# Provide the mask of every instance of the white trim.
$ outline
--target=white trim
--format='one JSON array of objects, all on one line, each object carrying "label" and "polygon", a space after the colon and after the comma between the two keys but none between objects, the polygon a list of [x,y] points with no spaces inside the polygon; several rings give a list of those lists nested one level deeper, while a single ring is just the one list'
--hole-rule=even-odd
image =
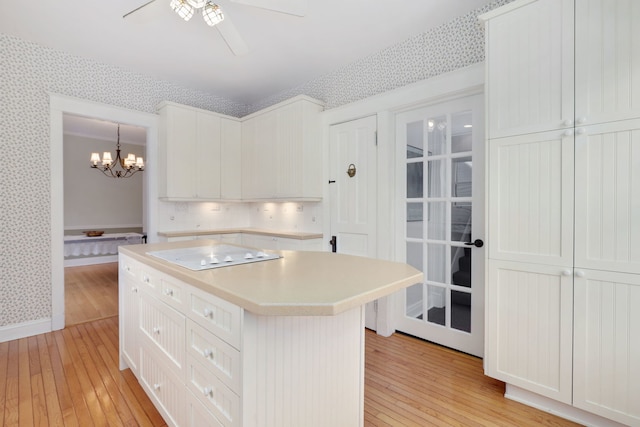
[{"label": "white trim", "polygon": [[506,384],[505,397],[518,402],[558,416],[577,423],[590,427],[625,427],[625,425],[582,410],[572,406],[523,389],[510,384]]},{"label": "white trim", "polygon": [[[396,173],[395,160],[396,156],[395,145],[395,115],[400,112],[474,94],[484,93],[485,66],[482,62],[405,86],[355,102],[321,112],[323,135],[323,182],[327,183],[329,174],[329,159],[328,154],[330,126],[341,123],[373,115],[377,115],[378,131],[378,160],[377,169],[382,175],[378,181],[377,212],[378,223],[376,235],[377,258],[395,260],[397,256],[396,239],[396,209],[389,209],[398,203],[394,184]],[[377,334],[388,336],[395,331],[395,306],[393,300],[396,297],[390,296],[378,300],[377,325]],[[330,203],[323,203],[323,226],[322,231],[326,243],[330,237]],[[328,185],[324,185],[323,200],[329,201]],[[329,250],[327,245],[322,250]]]},{"label": "white trim", "polygon": [[92,265],[100,264],[113,263],[118,262],[118,255],[111,255],[107,256],[99,256],[78,258],[64,259],[64,267],[70,267]]},{"label": "white trim", "polygon": [[3,342],[19,339],[44,333],[51,331],[51,327],[52,319],[46,318],[27,322],[0,327],[0,343]]},{"label": "white trim", "polygon": [[63,200],[64,190],[63,170],[59,166],[63,164],[63,114],[68,113],[88,117],[104,119],[146,128],[146,163],[147,167],[144,175],[143,204],[143,218],[149,242],[157,242],[158,206],[157,175],[157,148],[159,121],[158,115],[109,105],[53,93],[49,93],[50,99],[50,159],[51,181],[50,195],[51,207],[51,276],[52,298],[52,316],[49,330],[64,329],[64,204]]}]

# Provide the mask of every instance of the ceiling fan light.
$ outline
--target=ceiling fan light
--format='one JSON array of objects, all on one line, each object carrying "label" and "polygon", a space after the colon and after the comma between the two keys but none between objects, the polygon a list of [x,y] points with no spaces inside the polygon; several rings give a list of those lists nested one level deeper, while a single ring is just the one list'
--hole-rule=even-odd
[{"label": "ceiling fan light", "polygon": [[208,0],[202,11],[203,17],[206,23],[210,26],[214,26],[224,20],[224,16],[219,6],[209,1]]},{"label": "ceiling fan light", "polygon": [[208,0],[187,0],[187,1],[192,7],[196,9],[200,9],[204,7],[207,1]]},{"label": "ceiling fan light", "polygon": [[195,10],[193,6],[186,1],[188,0],[171,0],[170,6],[184,21],[189,21],[193,15]]}]

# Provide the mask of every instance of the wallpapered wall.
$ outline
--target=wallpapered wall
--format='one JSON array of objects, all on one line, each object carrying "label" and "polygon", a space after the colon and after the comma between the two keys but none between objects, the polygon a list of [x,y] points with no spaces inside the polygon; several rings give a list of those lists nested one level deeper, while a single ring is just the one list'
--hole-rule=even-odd
[{"label": "wallpapered wall", "polygon": [[0,327],[51,317],[50,222],[49,118],[48,91],[145,112],[154,112],[159,101],[168,100],[235,116],[241,116],[301,93],[323,100],[331,108],[481,61],[484,56],[484,36],[476,16],[511,0],[498,0],[474,12],[460,17],[445,25],[409,39],[402,43],[294,89],[277,95],[249,107],[237,104],[211,94],[191,90],[122,69],[73,56],[12,37],[0,34],[0,148],[3,168],[0,187],[0,288],[3,292],[0,301]]}]

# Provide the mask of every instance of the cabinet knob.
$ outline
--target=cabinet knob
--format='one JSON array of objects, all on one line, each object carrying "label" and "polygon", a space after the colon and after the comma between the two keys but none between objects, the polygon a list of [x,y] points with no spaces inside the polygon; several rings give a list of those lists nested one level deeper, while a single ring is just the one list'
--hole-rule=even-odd
[{"label": "cabinet knob", "polygon": [[144,275],[146,276],[143,276],[143,280],[145,283],[149,283],[150,280],[148,276]]},{"label": "cabinet knob", "polygon": [[209,308],[205,308],[203,311],[203,313],[204,317],[208,318],[212,317],[213,311]]},{"label": "cabinet knob", "polygon": [[210,349],[205,349],[203,352],[203,356],[206,358],[212,358],[213,355],[213,351]]},{"label": "cabinet knob", "polygon": [[572,136],[573,134],[573,130],[566,130],[565,132],[564,130],[563,136],[568,137]]},{"label": "cabinet knob", "polygon": [[154,327],[153,329],[153,333],[158,334],[160,333],[160,328],[158,327]]},{"label": "cabinet knob", "polygon": [[160,384],[158,383],[154,383],[153,386],[154,390],[156,390],[156,391],[160,389]]},{"label": "cabinet knob", "polygon": [[136,287],[132,287],[131,291],[134,293],[137,293],[138,292],[138,288]]},{"label": "cabinet knob", "polygon": [[169,296],[173,296],[174,292],[173,289],[167,288],[169,289],[165,289],[165,295]]},{"label": "cabinet knob", "polygon": [[585,276],[585,272],[581,270],[576,270],[575,272],[575,276],[579,277],[580,278],[586,277]]},{"label": "cabinet knob", "polygon": [[576,134],[581,135],[583,135],[585,133],[585,129],[583,128],[579,128],[576,130]]},{"label": "cabinet knob", "polygon": [[569,119],[565,119],[567,120],[564,120],[563,124],[565,125],[563,126],[572,126],[573,124],[573,120]]},{"label": "cabinet knob", "polygon": [[564,276],[568,276],[572,275],[572,271],[568,269],[566,269],[562,271],[562,275]]},{"label": "cabinet knob", "polygon": [[208,397],[213,395],[213,389],[210,387],[204,387],[203,390],[203,394]]},{"label": "cabinet knob", "polygon": [[587,122],[587,118],[585,117],[581,117],[576,120],[577,125],[578,124],[585,124]]}]

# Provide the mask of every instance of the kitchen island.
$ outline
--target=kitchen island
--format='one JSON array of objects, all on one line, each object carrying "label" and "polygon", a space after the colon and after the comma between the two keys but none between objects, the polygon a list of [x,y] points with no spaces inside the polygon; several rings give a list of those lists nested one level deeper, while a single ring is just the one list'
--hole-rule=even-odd
[{"label": "kitchen island", "polygon": [[364,304],[422,281],[422,273],[405,264],[324,252],[279,251],[280,258],[220,268],[192,270],[150,254],[165,251],[195,248],[214,251],[223,246],[214,241],[200,240],[121,247],[120,252],[119,290],[120,294],[120,367],[131,369],[169,425],[279,426],[357,426],[363,424],[364,391]]}]

